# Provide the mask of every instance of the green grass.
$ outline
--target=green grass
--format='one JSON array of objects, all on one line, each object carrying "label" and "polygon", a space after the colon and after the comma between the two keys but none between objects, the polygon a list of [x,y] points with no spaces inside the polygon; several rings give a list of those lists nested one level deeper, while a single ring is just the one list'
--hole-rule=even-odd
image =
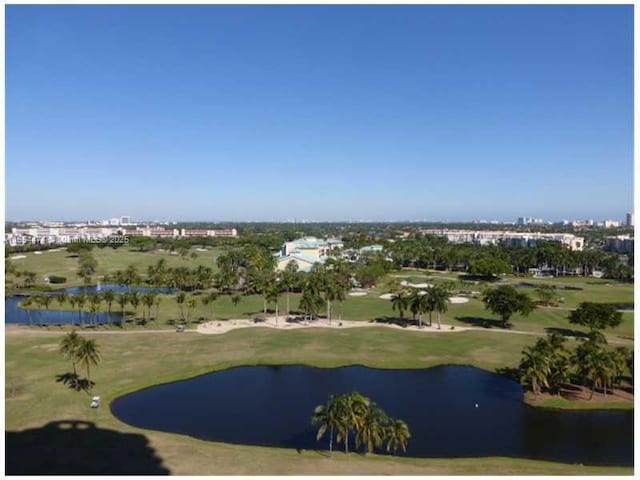
[{"label": "green grass", "polygon": [[532,341],[530,337],[519,335],[497,335],[487,332],[471,332],[430,336],[419,333],[377,328],[338,331],[325,329],[278,331],[267,329],[236,330],[222,336],[191,334],[152,333],[133,335],[95,335],[103,356],[103,363],[94,369],[95,393],[102,396],[105,406],[97,410],[89,409],[87,395],[72,391],[55,382],[55,375],[69,370],[70,366],[56,353],[60,336],[29,329],[9,328],[5,335],[6,356],[5,429],[12,431],[41,427],[51,421],[70,419],[91,421],[101,428],[144,435],[163,463],[174,474],[479,474],[632,474],[632,468],[583,467],[575,465],[506,458],[447,459],[393,458],[375,455],[368,457],[337,454],[331,459],[310,450],[299,455],[293,450],[236,445],[200,441],[184,436],[137,429],[121,423],[111,413],[106,404],[121,394],[156,384],[185,378],[238,365],[277,364],[303,364],[326,367],[360,364],[382,368],[419,368],[442,364],[469,364],[490,370],[517,363],[521,349]]},{"label": "green grass", "polygon": [[[191,315],[192,320],[223,320],[245,318],[253,318],[263,314],[264,298],[258,295],[241,296],[241,301],[237,306],[233,306],[230,295],[222,295],[212,304],[205,306],[201,302],[202,295],[195,295],[198,302]],[[516,314],[511,320],[514,330],[528,331],[543,334],[555,329],[570,335],[585,333],[586,329],[568,322],[568,310],[541,307],[535,310],[527,317],[522,317]],[[379,299],[379,294],[372,291],[369,295],[362,297],[348,296],[343,304],[334,303],[333,312],[334,319],[341,317],[346,320],[368,321],[381,317],[397,317],[399,312],[394,312],[390,300]],[[458,326],[476,326],[501,329],[498,319],[485,309],[481,301],[472,298],[468,304],[450,304],[448,310],[442,317],[442,323]],[[172,328],[166,323],[170,320],[177,321],[181,318],[180,309],[175,300],[175,295],[161,295],[162,301],[158,320],[152,323],[154,328]],[[610,339],[623,341],[634,338],[634,313],[625,312],[620,326],[605,332]],[[290,307],[294,312],[298,309],[299,294],[290,294]],[[284,314],[286,310],[286,293],[279,298],[279,314]],[[272,303],[267,309],[272,316],[275,311],[275,307]],[[119,306],[114,302],[112,312],[120,312]],[[49,308],[59,309],[58,302],[53,302]],[[128,305],[126,310],[129,314],[133,314],[132,306]],[[68,303],[62,307],[66,310],[73,310]],[[142,306],[138,310],[138,317],[142,317]],[[405,317],[411,318],[411,314],[405,311]],[[155,306],[151,312],[155,317]],[[106,311],[104,303],[101,310]]]},{"label": "green grass", "polygon": [[632,402],[617,402],[613,401],[609,402],[594,402],[574,401],[559,397],[549,398],[541,400],[534,400],[532,394],[527,393],[525,396],[526,403],[535,407],[560,409],[583,410],[600,410],[604,409],[609,410],[627,410],[635,408]]},{"label": "green grass", "polygon": [[[154,264],[161,259],[165,259],[168,267],[186,266],[190,268],[194,268],[200,265],[211,267],[216,272],[217,268],[215,261],[222,251],[218,248],[207,247],[207,252],[198,251],[193,247],[190,252],[195,252],[197,257],[193,259],[189,256],[183,257],[164,251],[143,252],[133,251],[127,247],[115,249],[106,246],[105,248],[93,248],[92,253],[98,264],[94,280],[106,274],[111,274],[118,270],[123,270],[130,265],[135,265],[141,274],[146,274],[147,267]],[[11,261],[20,272],[25,270],[35,272],[37,276],[36,285],[45,286],[44,278],[51,275],[63,276],[67,278],[67,283],[51,285],[52,288],[63,288],[82,285],[82,280],[77,276],[78,264],[78,258],[70,255],[64,250],[59,251],[44,251],[40,254],[30,253],[16,254],[26,256],[26,258]],[[7,281],[9,288],[12,285]]]}]

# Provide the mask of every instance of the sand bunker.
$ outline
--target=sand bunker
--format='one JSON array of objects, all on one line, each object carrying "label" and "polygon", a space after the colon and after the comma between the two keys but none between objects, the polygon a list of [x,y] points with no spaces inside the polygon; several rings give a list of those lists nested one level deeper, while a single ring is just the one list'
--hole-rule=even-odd
[{"label": "sand bunker", "polygon": [[469,299],[464,297],[450,297],[449,300],[450,303],[455,304],[461,304],[468,303],[469,301]]},{"label": "sand bunker", "polygon": [[367,292],[361,291],[352,291],[347,294],[350,296],[366,296],[367,294]]},{"label": "sand bunker", "polygon": [[395,295],[391,293],[386,293],[381,295],[380,294],[379,298],[387,300],[391,300]]},{"label": "sand bunker", "polygon": [[13,260],[23,259],[27,257],[24,255],[15,255],[17,256],[9,257]]}]

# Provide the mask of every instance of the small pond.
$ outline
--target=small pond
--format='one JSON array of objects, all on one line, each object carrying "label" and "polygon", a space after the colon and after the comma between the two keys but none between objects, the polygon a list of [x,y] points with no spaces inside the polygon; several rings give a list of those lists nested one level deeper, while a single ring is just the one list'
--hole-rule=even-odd
[{"label": "small pond", "polygon": [[314,439],[316,429],[309,424],[315,406],[325,402],[329,395],[356,390],[377,402],[389,415],[406,421],[412,434],[406,455],[417,457],[452,457],[506,456],[598,465],[633,465],[633,411],[567,411],[532,408],[522,402],[523,392],[518,383],[475,367],[443,366],[426,369],[395,370],[375,369],[360,366],[326,369],[298,366],[257,366],[234,368],[132,393],[114,400],[110,406],[114,415],[126,423],[139,427],[188,435],[201,439],[233,443],[305,449],[328,449],[327,437],[318,442]]}]

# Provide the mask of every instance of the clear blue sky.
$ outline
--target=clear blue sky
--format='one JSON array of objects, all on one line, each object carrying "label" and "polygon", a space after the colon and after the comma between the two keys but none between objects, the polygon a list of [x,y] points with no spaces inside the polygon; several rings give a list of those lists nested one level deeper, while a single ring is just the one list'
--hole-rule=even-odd
[{"label": "clear blue sky", "polygon": [[521,215],[560,218],[622,218],[633,204],[633,6],[611,6],[17,6],[6,6],[6,219],[104,219],[129,213],[136,219],[230,220],[309,219],[433,220],[512,219]]}]

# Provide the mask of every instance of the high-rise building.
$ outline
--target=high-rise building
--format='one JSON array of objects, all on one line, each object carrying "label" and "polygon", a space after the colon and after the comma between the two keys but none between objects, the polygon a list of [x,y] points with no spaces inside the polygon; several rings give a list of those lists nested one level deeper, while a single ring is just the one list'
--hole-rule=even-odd
[{"label": "high-rise building", "polygon": [[630,227],[633,227],[634,225],[634,214],[632,213],[627,213],[626,216],[626,225]]}]

